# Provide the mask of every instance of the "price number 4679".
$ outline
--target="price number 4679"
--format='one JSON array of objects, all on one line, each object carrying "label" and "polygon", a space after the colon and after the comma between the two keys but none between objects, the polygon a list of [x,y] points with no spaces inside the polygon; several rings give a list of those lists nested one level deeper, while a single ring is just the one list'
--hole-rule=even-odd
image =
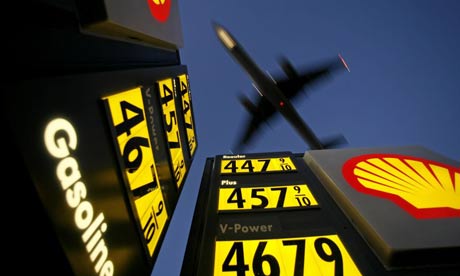
[{"label": "price number 4679", "polygon": [[238,241],[232,242],[230,250],[227,243],[226,250],[220,251],[219,240],[217,243],[217,254],[223,253],[221,259],[217,258],[221,263],[215,262],[215,274],[222,275],[234,275],[238,276],[253,275],[292,275],[296,276],[307,275],[361,275],[358,269],[353,262],[343,246],[337,236],[333,234],[332,239],[325,236],[289,239]]}]

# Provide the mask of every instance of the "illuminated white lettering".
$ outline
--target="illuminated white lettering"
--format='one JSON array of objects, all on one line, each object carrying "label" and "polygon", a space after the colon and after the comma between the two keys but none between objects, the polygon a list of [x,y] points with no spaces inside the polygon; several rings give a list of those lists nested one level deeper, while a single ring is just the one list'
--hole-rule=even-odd
[{"label": "illuminated white lettering", "polygon": [[98,229],[89,242],[87,243],[86,248],[88,252],[92,251],[97,242],[99,241],[102,236],[101,230],[100,232]]},{"label": "illuminated white lettering", "polygon": [[270,224],[252,225],[244,225],[237,223],[236,223],[231,226],[227,224],[219,224],[220,230],[222,234],[226,234],[227,230],[236,234],[239,233],[249,233],[268,232],[272,232],[272,227],[274,226]]},{"label": "illuminated white lettering", "polygon": [[[51,121],[46,127],[44,134],[44,139],[46,147],[52,156],[58,158],[63,158],[70,155],[69,148],[75,150],[77,146],[77,135],[71,123],[66,120],[61,118],[58,118]],[[59,134],[66,134],[68,141],[66,144],[66,139],[63,137],[55,137]]]},{"label": "illuminated white lettering", "polygon": [[114,272],[114,266],[112,261],[111,260],[107,260],[102,267],[99,275],[102,276],[112,276]]},{"label": "illuminated white lettering", "polygon": [[221,224],[219,225],[220,227],[220,229],[222,233],[225,233],[228,227],[228,224],[223,225]]},{"label": "illuminated white lettering", "polygon": [[105,245],[104,239],[100,239],[99,242],[96,247],[92,252],[90,255],[90,259],[94,262],[99,254],[100,257],[99,260],[96,264],[95,269],[96,272],[99,272],[102,267],[105,260],[107,259],[108,251],[107,247]]},{"label": "illuminated white lettering", "polygon": [[237,181],[223,180],[221,180],[221,185],[236,185],[237,183]]},{"label": "illuminated white lettering", "polygon": [[114,272],[114,265],[112,261],[108,259],[109,251],[105,243],[103,234],[105,233],[108,227],[104,219],[104,213],[99,213],[94,221],[94,209],[92,203],[87,200],[81,201],[87,197],[87,187],[83,181],[79,166],[78,160],[71,156],[71,152],[77,149],[78,136],[76,131],[70,122],[62,118],[58,118],[49,122],[44,131],[44,143],[51,156],[59,159],[55,169],[56,176],[60,183],[60,186],[65,193],[65,198],[66,202],[70,208],[74,209],[74,222],[77,228],[84,232],[81,236],[90,260],[94,264],[94,270],[101,276],[113,276]]},{"label": "illuminated white lettering", "polygon": [[90,224],[93,218],[93,208],[91,204],[87,201],[82,201],[77,207],[75,211],[75,224],[76,224],[78,228],[82,230],[87,228]]},{"label": "illuminated white lettering", "polygon": [[247,156],[243,155],[223,155],[223,159],[233,159],[244,158]]},{"label": "illuminated white lettering", "polygon": [[63,159],[59,162],[57,166],[56,171],[57,176],[61,183],[63,190],[67,189],[78,180],[82,177],[79,170],[77,161],[72,157],[71,158],[70,156]]},{"label": "illuminated white lettering", "polygon": [[87,192],[85,184],[80,181],[78,181],[73,185],[73,189],[71,188],[67,189],[66,194],[66,200],[68,205],[72,208],[76,208],[80,203],[80,199],[82,199],[86,198],[86,194]]},{"label": "illuminated white lettering", "polygon": [[83,241],[86,243],[91,236],[92,236],[95,231],[103,221],[104,220],[104,216],[101,212],[96,219],[93,222],[90,227],[87,228],[87,229],[82,236]]}]

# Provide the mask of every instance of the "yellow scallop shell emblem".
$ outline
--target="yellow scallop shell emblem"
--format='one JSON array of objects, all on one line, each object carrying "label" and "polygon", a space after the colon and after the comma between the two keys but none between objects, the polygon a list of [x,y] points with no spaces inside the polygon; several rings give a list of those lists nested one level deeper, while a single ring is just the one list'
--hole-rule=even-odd
[{"label": "yellow scallop shell emblem", "polygon": [[431,218],[460,217],[460,169],[449,165],[429,160],[409,156],[390,154],[369,154],[355,157],[347,161],[344,165],[342,171],[343,175],[349,184],[357,190],[364,193],[383,198],[389,199],[416,218]]}]

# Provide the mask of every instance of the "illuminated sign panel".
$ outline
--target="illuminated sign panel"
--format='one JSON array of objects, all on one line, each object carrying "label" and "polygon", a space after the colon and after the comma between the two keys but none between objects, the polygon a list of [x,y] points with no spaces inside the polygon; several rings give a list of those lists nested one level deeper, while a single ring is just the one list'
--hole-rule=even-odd
[{"label": "illuminated sign panel", "polygon": [[108,36],[122,40],[140,41],[145,42],[157,47],[169,48],[174,50],[183,47],[183,42],[182,29],[179,12],[178,0],[146,0],[128,1],[106,0],[94,0],[90,1],[82,0],[76,0],[76,6],[81,27],[83,31],[104,36]]},{"label": "illuminated sign panel", "polygon": [[174,1],[172,0],[146,0],[149,6],[151,12],[154,18],[160,22],[165,22],[168,20],[171,10],[171,1]]},{"label": "illuminated sign panel", "polygon": [[[17,182],[26,192],[30,216],[39,218],[44,222],[33,226],[38,239],[28,239],[27,244],[35,247],[39,239],[49,240],[43,253],[50,258],[38,258],[44,270],[52,270],[62,264],[64,271],[79,275],[150,275],[159,252],[181,190],[177,187],[170,155],[157,81],[176,78],[188,74],[185,66],[157,67],[82,74],[25,80],[8,87],[7,104],[5,114],[8,127],[8,144],[13,148],[15,165],[24,173]],[[189,154],[183,156],[186,170],[182,175],[182,186],[192,160]],[[178,117],[177,128],[181,137],[185,135],[184,121]],[[181,109],[180,101],[176,101],[176,110]],[[23,110],[34,110],[33,116]],[[50,250],[56,253],[48,255]],[[41,103],[38,109],[37,102]]]},{"label": "illuminated sign panel", "polygon": [[279,172],[286,171],[295,171],[296,168],[291,159],[285,156],[277,158],[255,159],[238,159],[222,160],[221,170],[221,174],[233,174],[256,173]]},{"label": "illuminated sign panel", "polygon": [[164,226],[168,216],[163,197],[160,187],[157,173],[149,134],[146,121],[144,104],[140,87],[133,89],[104,98],[107,102],[112,121],[111,122],[115,132],[123,169],[128,180],[128,186],[132,193],[134,199],[136,211],[139,218],[139,227],[143,233],[144,237],[150,256],[152,256],[156,248],[161,233],[165,230]]},{"label": "illuminated sign panel", "polygon": [[316,200],[306,184],[298,184],[294,185],[272,186],[268,187],[260,186],[256,187],[228,188],[219,188],[219,203],[218,210],[221,211],[240,210],[271,209],[277,210],[285,208],[303,208],[311,206],[319,206]]},{"label": "illuminated sign panel", "polygon": [[81,231],[81,238],[85,245],[89,258],[94,264],[94,270],[101,275],[114,275],[114,271],[117,269],[111,259],[112,255],[103,236],[109,227],[102,212],[95,215],[95,211],[92,203],[87,198],[88,189],[81,172],[79,162],[72,153],[77,150],[78,140],[78,134],[71,122],[63,118],[53,118],[46,126],[44,133],[44,143],[49,154],[53,157],[59,160],[56,167],[56,175],[65,194],[66,202],[69,208],[75,208],[74,219],[76,228]]},{"label": "illuminated sign panel", "polygon": [[230,241],[216,241],[216,257],[214,261],[214,275],[353,275],[360,276],[360,272],[337,235],[330,235],[326,236],[299,237],[279,239],[248,240]]},{"label": "illuminated sign panel", "polygon": [[151,192],[135,200],[135,204],[137,209],[137,214],[140,219],[140,226],[142,231],[144,235],[145,241],[147,245],[149,254],[152,256],[157,249],[159,240],[161,235],[165,230],[166,223],[169,218],[167,212],[164,202],[162,194],[159,192]]},{"label": "illuminated sign panel", "polygon": [[345,163],[343,169],[344,176],[347,180],[356,190],[379,197],[388,199],[393,201],[412,215],[417,218],[429,218],[460,217],[460,189],[456,189],[460,184],[460,169],[448,165],[433,161],[409,156],[389,154],[372,154],[354,157]]},{"label": "illuminated sign panel", "polygon": [[178,88],[181,99],[182,111],[184,118],[184,123],[186,130],[187,143],[189,152],[191,156],[194,156],[197,146],[194,120],[191,100],[190,89],[188,77],[186,74],[181,74],[178,78],[176,86]]},{"label": "illuminated sign panel", "polygon": [[[398,181],[404,179],[406,189],[410,183],[424,190],[428,183],[440,185],[448,192],[452,192],[458,181],[458,164],[418,147],[405,147],[393,149],[353,149],[308,151],[303,154],[284,152],[223,155],[207,158],[184,259],[181,275],[296,275],[441,275],[458,275],[460,271],[459,250],[460,221],[457,217],[415,218],[406,210],[407,206],[395,204],[392,198],[382,196],[374,192],[377,186],[382,191],[406,191]],[[397,189],[389,182],[398,182],[401,186]],[[287,163],[291,170],[282,169]],[[385,187],[379,186],[386,178]],[[402,175],[411,175],[412,180]],[[433,202],[440,202],[435,196]],[[373,189],[371,193],[365,189]]]},{"label": "illuminated sign panel", "polygon": [[179,126],[176,108],[176,103],[175,99],[176,95],[176,91],[174,83],[174,78],[169,78],[157,82],[164,121],[167,140],[175,178],[176,184],[178,188],[182,185],[187,169],[185,165],[183,147],[181,140],[181,135],[179,131]]},{"label": "illuminated sign panel", "polygon": [[[302,160],[289,152],[215,156],[209,167],[213,170],[205,173],[204,178],[209,177],[207,194],[202,188],[195,211],[194,225],[207,224],[198,230],[192,226],[191,234],[185,258],[188,260],[201,259],[194,264],[184,263],[182,275],[357,275],[361,275],[359,267],[354,261],[347,244],[343,242],[341,228],[325,217],[328,211],[323,206],[330,206],[318,190],[316,180],[310,177]],[[194,248],[201,249],[194,252]]]},{"label": "illuminated sign panel", "polygon": [[355,222],[355,226],[362,237],[366,239],[384,266],[393,269],[405,267],[448,266],[459,266],[459,260],[452,256],[460,256],[460,226],[458,185],[460,176],[458,163],[419,146],[401,147],[350,149],[340,149],[323,152],[312,151],[305,153],[304,160],[323,181],[324,185],[347,216]]}]

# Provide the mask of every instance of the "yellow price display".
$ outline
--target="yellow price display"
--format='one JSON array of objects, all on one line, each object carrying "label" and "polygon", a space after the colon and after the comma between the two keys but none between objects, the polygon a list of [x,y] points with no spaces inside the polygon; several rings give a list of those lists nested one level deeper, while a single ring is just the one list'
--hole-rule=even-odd
[{"label": "yellow price display", "polygon": [[163,195],[160,188],[149,134],[146,119],[141,89],[139,87],[104,98],[108,106],[121,159],[123,162],[123,167],[134,201],[137,213],[140,220],[140,227],[144,233],[144,237],[151,257],[157,246],[158,241],[168,217],[164,204]]},{"label": "yellow price display", "polygon": [[155,250],[162,232],[163,232],[168,216],[164,204],[163,198],[161,193],[151,192],[146,195],[136,200],[135,203],[137,210],[138,216],[140,219],[141,228],[151,257]]},{"label": "yellow price display", "polygon": [[279,157],[277,158],[265,158],[243,159],[223,159],[221,162],[221,174],[235,174],[258,173],[281,172],[289,172],[296,171],[296,168],[290,157]]},{"label": "yellow price display", "polygon": [[173,162],[173,169],[177,187],[181,186],[185,176],[186,170],[180,137],[176,110],[173,79],[169,78],[164,80],[158,81],[158,85],[160,96],[161,105],[163,114],[166,133],[171,158],[171,162]]},{"label": "yellow price display", "polygon": [[303,208],[311,206],[318,206],[318,203],[306,184],[297,184],[295,185],[272,186],[268,187],[247,187],[225,188],[220,188],[219,192],[218,211],[252,210],[257,209],[271,209],[294,208]]},{"label": "yellow price display", "polygon": [[184,121],[185,125],[188,144],[189,149],[192,156],[194,155],[196,148],[196,141],[192,110],[191,101],[188,78],[186,74],[183,74],[178,77],[179,84],[178,85],[182,101],[182,108],[184,116]]},{"label": "yellow price display", "polygon": [[215,247],[214,270],[214,275],[232,276],[255,275],[330,275],[359,276],[361,273],[337,235],[326,235],[322,236],[301,237],[277,239],[251,240],[225,241],[216,241]]}]

